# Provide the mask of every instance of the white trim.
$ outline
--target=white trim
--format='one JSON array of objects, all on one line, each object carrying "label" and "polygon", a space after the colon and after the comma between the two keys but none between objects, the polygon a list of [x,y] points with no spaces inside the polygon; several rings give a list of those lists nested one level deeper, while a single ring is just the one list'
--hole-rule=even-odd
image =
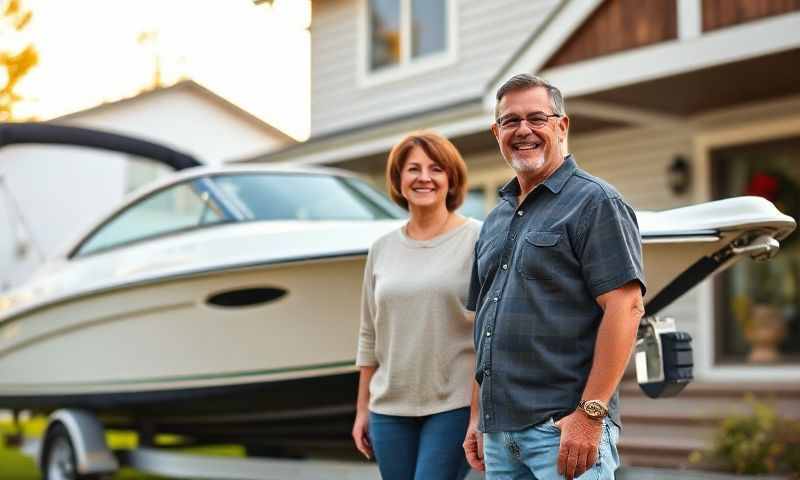
[{"label": "white trim", "polygon": [[[714,294],[712,281],[705,281],[700,285],[697,306],[698,332],[698,351],[696,366],[696,375],[698,379],[714,381],[777,382],[800,381],[800,367],[796,365],[764,366],[730,365],[719,366],[714,364],[715,342]],[[702,131],[694,138],[694,150],[695,194],[694,201],[699,202],[711,200],[712,177],[710,151],[715,148],[764,141],[792,136],[800,135],[800,116],[795,115],[763,121],[750,122],[729,127]]]},{"label": "white trim", "polygon": [[597,118],[628,123],[639,126],[678,126],[686,123],[678,116],[636,107],[628,107],[621,104],[580,99],[571,101],[567,101],[567,110],[570,115],[581,114],[592,117]]},{"label": "white trim", "polygon": [[[411,30],[413,24],[412,17],[411,4],[412,0],[400,0],[400,15],[400,66],[408,64],[411,60],[411,35],[408,34]],[[365,37],[365,41],[369,42],[369,37]],[[368,74],[372,74],[372,72],[367,71]]]},{"label": "white trim", "polygon": [[446,0],[446,46],[443,52],[424,56],[417,59],[411,58],[411,47],[409,31],[411,30],[411,0],[400,0],[401,4],[400,27],[401,33],[400,64],[385,67],[375,72],[371,71],[369,65],[369,43],[368,0],[360,0],[358,4],[357,55],[357,85],[361,88],[370,87],[396,81],[448,66],[455,63],[458,57],[458,10],[457,0]]},{"label": "white trim", "polygon": [[[332,147],[320,152],[304,155],[300,158],[288,160],[297,165],[316,165],[329,164],[363,156],[389,151],[405,134],[406,130],[395,132],[370,140],[351,143],[341,147]],[[465,134],[474,133],[481,130],[486,130],[488,134],[493,119],[491,113],[483,112],[479,114],[470,116],[461,120],[446,120],[424,128],[436,131],[447,137],[453,137]]]},{"label": "white trim", "polygon": [[677,16],[678,38],[683,39],[691,39],[702,35],[702,9],[701,0],[677,0]]},{"label": "white trim", "polygon": [[494,94],[511,75],[524,72],[537,72],[564,43],[575,30],[580,27],[589,16],[602,4],[604,0],[574,0],[565,5],[548,23],[515,61],[500,71],[495,82],[489,89],[484,102],[487,109],[494,109]]},{"label": "white trim", "polygon": [[[670,41],[626,51],[548,70],[542,74],[551,82],[559,87],[565,96],[575,96],[682,73],[761,56],[800,47],[800,13],[791,13],[714,31],[692,39]],[[487,92],[485,99],[493,98],[492,94]]]}]

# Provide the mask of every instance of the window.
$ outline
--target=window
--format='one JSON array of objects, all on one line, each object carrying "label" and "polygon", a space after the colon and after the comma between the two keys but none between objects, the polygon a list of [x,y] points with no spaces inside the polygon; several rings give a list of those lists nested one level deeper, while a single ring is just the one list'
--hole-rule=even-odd
[{"label": "window", "polygon": [[195,188],[195,182],[176,185],[156,193],[133,205],[104,225],[97,231],[80,247],[79,254],[82,255],[107,249],[120,245],[173,232],[220,222],[224,220],[223,214],[207,192]]},{"label": "window", "polygon": [[125,192],[130,192],[150,183],[160,178],[170,174],[172,170],[164,165],[151,160],[129,155],[126,165],[126,170]]},{"label": "window", "polygon": [[[722,274],[716,282],[715,335],[717,364],[744,364],[754,365],[800,363],[800,241],[797,232],[782,240],[779,254],[767,263],[744,259]],[[720,198],[743,195],[755,195],[762,196],[773,202],[782,212],[796,218],[800,213],[800,137],[713,150],[711,154],[713,164],[715,197]]]},{"label": "window", "polygon": [[367,72],[374,73],[394,70],[405,65],[425,63],[429,60],[442,57],[452,50],[452,27],[449,23],[451,0],[364,0],[366,4],[367,28]]},{"label": "window", "polygon": [[386,198],[374,192],[358,180],[333,176],[289,174],[279,175],[249,174],[247,175],[223,175],[212,177],[215,184],[221,189],[226,199],[236,206],[236,210],[242,213],[243,220],[371,220],[397,218],[398,209]]},{"label": "window", "polygon": [[403,218],[404,211],[362,181],[354,178],[315,174],[273,173],[258,172],[217,175],[199,178],[160,190],[131,205],[93,232],[77,249],[78,256],[106,250],[140,240],[151,239],[164,235],[192,230],[222,223],[279,220],[325,221],[342,220],[374,220]]}]

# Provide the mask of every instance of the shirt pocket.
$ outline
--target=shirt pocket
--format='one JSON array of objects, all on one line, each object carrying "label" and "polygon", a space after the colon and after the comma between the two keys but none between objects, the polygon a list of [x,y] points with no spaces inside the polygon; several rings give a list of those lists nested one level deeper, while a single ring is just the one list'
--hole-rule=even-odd
[{"label": "shirt pocket", "polygon": [[525,233],[520,254],[520,259],[517,265],[518,272],[524,277],[530,279],[549,279],[556,278],[564,262],[564,253],[562,252],[563,236],[562,232],[542,231],[536,231],[532,230]]}]

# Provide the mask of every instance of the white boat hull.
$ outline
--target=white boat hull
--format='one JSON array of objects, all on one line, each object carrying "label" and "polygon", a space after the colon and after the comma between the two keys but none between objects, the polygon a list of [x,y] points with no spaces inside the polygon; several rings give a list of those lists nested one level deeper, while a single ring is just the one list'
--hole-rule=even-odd
[{"label": "white boat hull", "polygon": [[[61,407],[86,408],[103,417],[104,423],[142,431],[178,433],[207,441],[236,441],[251,437],[261,442],[286,444],[288,437],[319,444],[320,435],[347,441],[355,404],[357,373],[354,360],[357,345],[362,277],[367,247],[379,236],[398,226],[394,221],[381,224],[279,225],[244,225],[131,248],[121,265],[101,255],[78,262],[69,269],[47,272],[28,288],[6,297],[6,313],[0,317],[0,408],[50,410]],[[731,253],[733,244],[746,246],[755,236],[782,239],[794,229],[795,222],[759,199],[737,199],[640,216],[648,290],[645,305],[667,304],[709,275],[741,258]],[[209,298],[224,292],[263,287],[286,291],[285,295],[255,306],[221,308],[208,303]],[[91,272],[106,272],[113,280],[99,283]],[[694,269],[697,263],[713,264],[712,268]],[[674,219],[691,219],[681,225]],[[675,279],[683,277],[677,289]]]},{"label": "white boat hull", "polygon": [[[354,371],[354,359],[359,321],[359,300],[365,256],[356,256],[297,262],[213,273],[192,278],[182,278],[90,295],[79,300],[54,304],[19,317],[3,327],[0,337],[0,376],[3,395],[68,395],[180,389],[265,382]],[[226,308],[207,304],[207,299],[217,293],[255,287],[268,287],[286,290],[286,296],[262,305]]]}]

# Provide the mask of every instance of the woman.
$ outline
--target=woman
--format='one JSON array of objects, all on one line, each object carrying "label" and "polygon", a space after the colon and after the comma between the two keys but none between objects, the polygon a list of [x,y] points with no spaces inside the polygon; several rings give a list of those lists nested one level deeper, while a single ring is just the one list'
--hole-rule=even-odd
[{"label": "woman", "polygon": [[466,190],[466,167],[456,147],[436,133],[418,132],[407,136],[390,153],[386,170],[387,184],[392,200],[409,211],[409,220],[403,227],[380,238],[371,246],[365,270],[357,364],[360,368],[357,413],[352,433],[357,448],[369,459],[374,451],[383,480],[440,479],[462,479],[468,471],[462,446],[468,422],[474,363],[471,316],[465,307],[475,242],[481,225],[454,212],[462,203]]}]

